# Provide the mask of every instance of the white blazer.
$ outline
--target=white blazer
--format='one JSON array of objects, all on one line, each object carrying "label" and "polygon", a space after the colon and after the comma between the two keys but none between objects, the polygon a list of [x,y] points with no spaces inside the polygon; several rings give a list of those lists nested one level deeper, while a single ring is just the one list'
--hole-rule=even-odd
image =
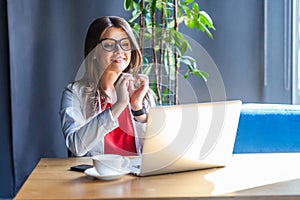
[{"label": "white blazer", "polygon": [[[105,153],[104,152],[104,136],[108,133],[119,126],[118,121],[114,120],[110,109],[105,109],[102,113],[100,108],[98,113],[91,117],[85,117],[85,111],[83,108],[83,92],[84,86],[76,82],[67,85],[64,90],[62,96],[60,112],[62,129],[66,142],[67,148],[71,151],[74,156],[91,156]],[[143,143],[143,139],[145,135],[146,129],[146,123],[141,123],[134,120],[132,115],[132,122],[134,129],[135,141],[137,153],[140,155],[142,151]],[[154,97],[150,99],[150,103],[145,103],[146,110],[148,111],[150,107],[155,105]],[[130,110],[130,105],[128,105],[128,106]]]}]

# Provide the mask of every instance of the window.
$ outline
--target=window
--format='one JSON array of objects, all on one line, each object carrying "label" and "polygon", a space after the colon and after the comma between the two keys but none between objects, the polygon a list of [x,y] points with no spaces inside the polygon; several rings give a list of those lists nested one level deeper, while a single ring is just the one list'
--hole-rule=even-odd
[{"label": "window", "polygon": [[293,59],[292,64],[293,68],[293,82],[292,80],[293,87],[293,93],[292,91],[293,100],[292,98],[293,104],[300,104],[300,5],[299,0],[293,0],[293,31],[292,38],[293,42],[292,49],[292,55]]}]

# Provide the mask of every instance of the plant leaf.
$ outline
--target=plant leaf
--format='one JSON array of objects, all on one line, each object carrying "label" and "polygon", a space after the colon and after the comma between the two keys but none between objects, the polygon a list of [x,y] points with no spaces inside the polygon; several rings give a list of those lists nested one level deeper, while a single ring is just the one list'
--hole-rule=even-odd
[{"label": "plant leaf", "polygon": [[168,104],[169,102],[168,101],[168,97],[171,92],[170,92],[168,88],[165,88],[162,93],[162,103],[164,104]]},{"label": "plant leaf", "polygon": [[180,63],[187,65],[192,65],[192,62],[188,59],[182,57],[180,60]]},{"label": "plant leaf", "polygon": [[203,31],[201,32],[205,32],[212,40],[213,38],[213,36],[209,29],[204,25],[201,23],[197,23],[197,29],[201,29]]},{"label": "plant leaf", "polygon": [[181,56],[182,54],[183,56],[186,51],[188,47],[187,42],[184,40],[183,39],[179,47],[180,52]]},{"label": "plant leaf", "polygon": [[192,6],[193,11],[197,13],[199,12],[199,7],[198,3],[194,2]]},{"label": "plant leaf", "polygon": [[184,79],[187,79],[189,75],[188,70],[184,75]]},{"label": "plant leaf", "polygon": [[214,25],[213,27],[213,22],[210,16],[204,11],[200,11],[200,19],[201,23],[204,23],[202,24],[209,26],[207,27],[215,29]]},{"label": "plant leaf", "polygon": [[208,75],[209,74],[205,72],[198,69],[191,71],[190,72],[190,73],[202,78],[206,81],[207,81]]},{"label": "plant leaf", "polygon": [[192,3],[193,2],[195,1],[193,0],[184,0],[184,1],[180,3],[183,5],[187,5]]},{"label": "plant leaf", "polygon": [[124,0],[124,9],[127,11],[131,10],[133,5],[133,1],[131,0]]},{"label": "plant leaf", "polygon": [[149,75],[152,69],[153,65],[153,63],[147,65],[145,65],[147,66],[143,69],[142,74]]},{"label": "plant leaf", "polygon": [[188,59],[192,61],[190,62],[194,62],[193,63],[197,61],[192,57],[190,56],[182,56],[183,59]]},{"label": "plant leaf", "polygon": [[186,26],[190,28],[194,28],[195,27],[195,23],[193,19],[191,18],[186,18],[185,22],[184,20]]},{"label": "plant leaf", "polygon": [[187,6],[182,6],[182,8],[186,14],[187,16],[191,16],[191,11],[189,7]]},{"label": "plant leaf", "polygon": [[141,12],[141,11],[137,12],[131,14],[134,15],[132,17],[129,21],[129,23],[132,23],[134,21],[140,16]]},{"label": "plant leaf", "polygon": [[157,98],[159,96],[158,93],[156,85],[156,83],[152,81],[152,82],[149,83],[149,86],[155,94]]}]

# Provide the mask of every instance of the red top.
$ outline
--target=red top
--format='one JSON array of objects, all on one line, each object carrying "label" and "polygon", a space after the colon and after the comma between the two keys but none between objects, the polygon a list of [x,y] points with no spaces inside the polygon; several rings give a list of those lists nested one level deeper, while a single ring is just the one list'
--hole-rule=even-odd
[{"label": "red top", "polygon": [[[120,115],[118,119],[119,125],[120,126],[116,128],[106,135],[104,139],[104,153],[107,154],[116,154],[124,156],[130,156],[137,155],[135,140],[134,133],[134,128],[132,122],[131,113],[127,106]],[[109,108],[113,105],[111,103],[107,103],[105,107],[103,104],[103,110],[107,108]]]}]

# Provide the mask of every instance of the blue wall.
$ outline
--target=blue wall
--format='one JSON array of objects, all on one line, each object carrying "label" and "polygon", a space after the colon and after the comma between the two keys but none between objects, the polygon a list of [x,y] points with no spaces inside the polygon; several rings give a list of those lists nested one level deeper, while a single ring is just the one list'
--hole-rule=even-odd
[{"label": "blue wall", "polygon": [[[269,3],[265,5],[263,0],[198,0],[200,9],[206,11],[213,19],[216,29],[213,33],[214,39],[212,40],[200,31],[192,30],[184,26],[180,26],[179,30],[188,35],[200,43],[209,54],[217,66],[222,76],[228,99],[240,99],[244,102],[286,103],[291,103],[291,88],[286,88],[287,83],[291,84],[291,71],[288,71],[288,64],[292,63],[289,58],[284,63],[284,50],[291,48],[291,44],[284,38],[284,30],[287,29],[287,34],[291,34],[291,29],[284,24],[285,15],[284,8],[284,4],[289,1],[278,0],[266,1]],[[196,77],[190,77],[189,80],[195,89],[199,100],[204,101],[210,100],[210,96],[207,91],[206,84],[201,80]],[[200,68],[206,70],[206,66],[200,60],[199,64]],[[267,52],[264,51],[264,44],[266,40],[266,44]],[[263,34],[266,29],[267,37]],[[265,14],[265,7],[269,10]],[[267,27],[263,27],[266,22]],[[193,52],[196,56],[198,52]],[[265,66],[265,56],[267,62]]]}]

